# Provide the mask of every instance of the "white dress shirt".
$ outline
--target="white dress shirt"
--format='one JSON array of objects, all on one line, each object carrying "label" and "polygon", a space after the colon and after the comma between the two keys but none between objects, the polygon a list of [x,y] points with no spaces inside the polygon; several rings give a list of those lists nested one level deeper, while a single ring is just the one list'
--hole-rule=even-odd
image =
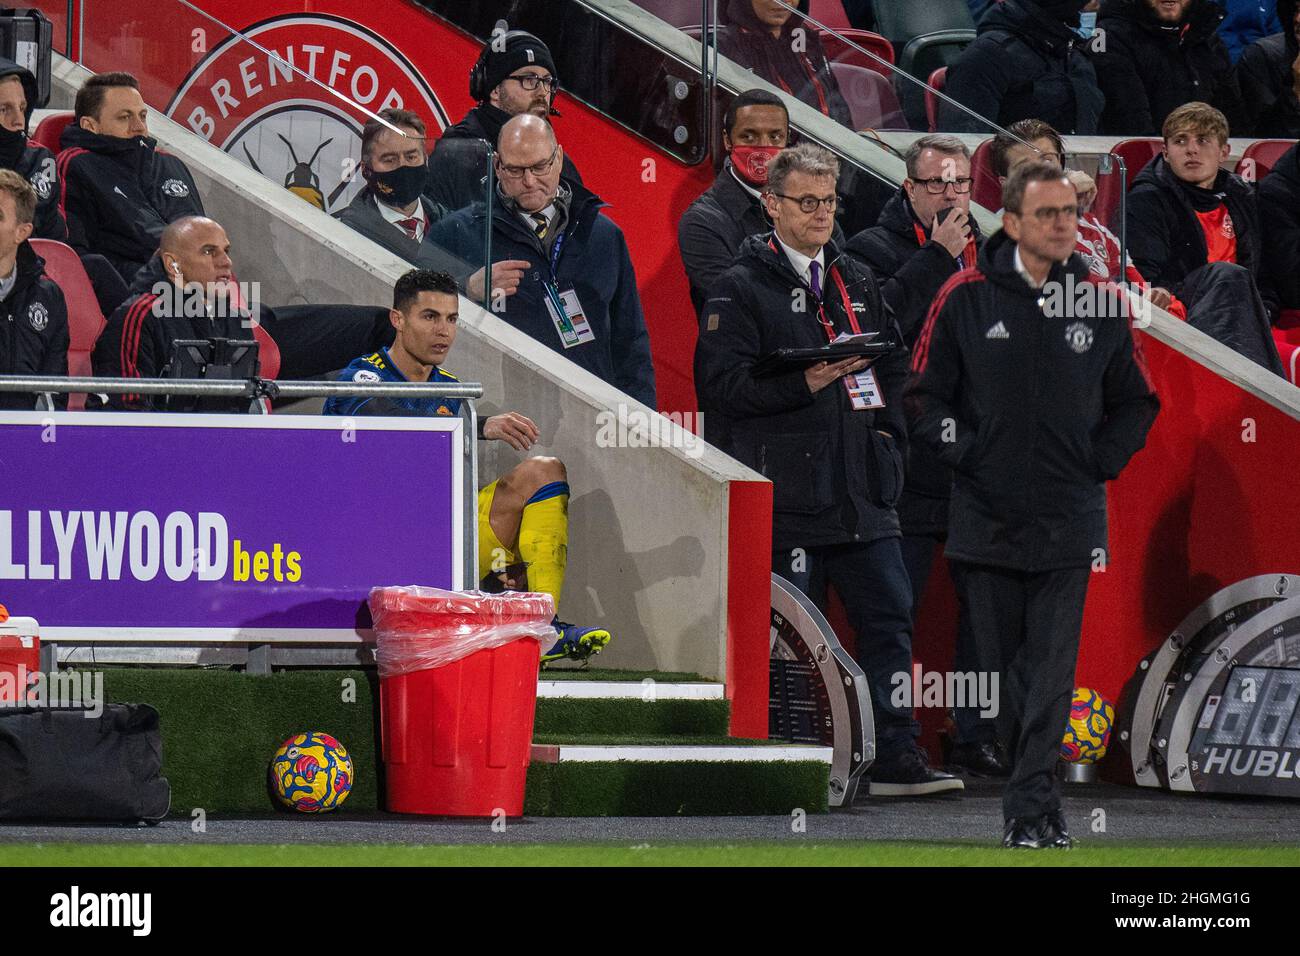
[{"label": "white dress shirt", "polygon": [[402,220],[410,218],[417,218],[415,241],[422,242],[428,224],[425,209],[422,200],[417,200],[416,211],[410,216],[398,209],[377,200],[376,205],[387,222],[406,233],[405,227],[401,225]]}]

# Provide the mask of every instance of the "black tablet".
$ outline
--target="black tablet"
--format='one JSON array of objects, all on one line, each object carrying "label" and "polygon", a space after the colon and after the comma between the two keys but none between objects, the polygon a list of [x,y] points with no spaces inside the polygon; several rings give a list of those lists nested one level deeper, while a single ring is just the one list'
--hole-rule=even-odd
[{"label": "black tablet", "polygon": [[864,357],[874,360],[893,351],[897,344],[891,340],[870,342],[858,341],[842,342],[814,348],[786,348],[778,349],[761,359],[752,369],[753,377],[767,377],[795,370],[800,370],[824,361],[835,362],[854,357]]}]

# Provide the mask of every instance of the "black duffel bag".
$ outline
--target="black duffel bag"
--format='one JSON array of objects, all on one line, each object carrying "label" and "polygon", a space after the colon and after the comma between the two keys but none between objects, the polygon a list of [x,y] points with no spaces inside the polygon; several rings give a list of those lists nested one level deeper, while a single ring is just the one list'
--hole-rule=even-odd
[{"label": "black duffel bag", "polygon": [[32,707],[0,707],[0,820],[50,820],[118,822],[122,823],[157,822],[167,815],[171,798],[169,782],[162,776],[162,753],[158,711],[146,704],[105,704],[101,716],[92,716],[88,710]]}]

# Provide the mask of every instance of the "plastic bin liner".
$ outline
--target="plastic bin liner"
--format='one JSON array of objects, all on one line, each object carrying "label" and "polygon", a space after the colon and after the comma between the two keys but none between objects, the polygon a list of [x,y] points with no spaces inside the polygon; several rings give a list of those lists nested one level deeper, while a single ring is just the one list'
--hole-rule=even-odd
[{"label": "plastic bin liner", "polygon": [[453,591],[421,586],[378,587],[371,590],[368,601],[377,642],[376,655],[379,677],[383,679],[444,666],[481,650],[500,646],[521,638],[531,638],[539,642],[538,657],[558,639],[552,623],[555,613],[551,595],[529,592],[506,592],[492,595],[481,591]]}]

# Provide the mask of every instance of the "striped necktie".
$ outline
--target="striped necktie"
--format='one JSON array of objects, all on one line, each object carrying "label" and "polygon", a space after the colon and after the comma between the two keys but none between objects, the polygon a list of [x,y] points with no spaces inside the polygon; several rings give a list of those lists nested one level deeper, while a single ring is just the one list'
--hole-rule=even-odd
[{"label": "striped necktie", "polygon": [[530,218],[534,221],[534,231],[539,239],[544,241],[549,228],[549,221],[543,213],[539,212],[529,213]]}]

